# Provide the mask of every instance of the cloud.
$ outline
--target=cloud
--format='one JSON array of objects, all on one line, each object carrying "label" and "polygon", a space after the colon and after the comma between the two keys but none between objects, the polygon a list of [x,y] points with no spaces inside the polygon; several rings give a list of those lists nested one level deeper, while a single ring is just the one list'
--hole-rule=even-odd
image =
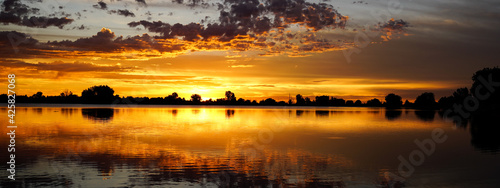
[{"label": "cloud", "polygon": [[142,5],[147,6],[147,2],[146,4],[145,0],[134,0],[140,4],[138,5]]},{"label": "cloud", "polygon": [[3,9],[0,13],[0,23],[7,24],[13,24],[30,27],[43,28],[54,26],[60,28],[64,26],[73,22],[74,20],[63,17],[59,18],[55,17],[37,16],[30,16],[30,14],[38,14],[39,9],[35,8],[31,8],[24,4],[23,4],[18,0],[5,0],[2,5]]},{"label": "cloud", "polygon": [[19,25],[27,26],[28,27],[32,27],[45,28],[50,26],[54,26],[62,29],[65,25],[72,23],[75,20],[66,18],[45,17],[43,16],[39,17],[35,16],[31,16],[30,18],[24,17],[21,23],[16,23]]},{"label": "cloud", "polygon": [[394,18],[388,21],[388,22],[384,24],[382,28],[384,29],[393,30],[402,31],[407,27],[409,26],[409,23],[401,19],[399,20],[394,20]]},{"label": "cloud", "polygon": [[[143,34],[142,36],[138,36],[129,37],[125,38],[122,36],[117,37],[114,32],[106,28],[102,28],[101,31],[91,37],[85,38],[81,38],[74,41],[64,40],[66,41],[58,41],[48,42],[47,44],[51,46],[58,47],[58,49],[65,49],[69,51],[71,50],[86,51],[103,52],[107,53],[116,52],[116,53],[132,51],[153,52],[172,52],[184,50],[183,45],[180,41],[172,40],[156,40],[152,37],[147,34]],[[149,54],[143,54],[147,56]]]},{"label": "cloud", "polygon": [[401,19],[399,20],[395,20],[394,18],[390,18],[392,19],[385,23],[380,27],[380,30],[385,33],[380,37],[385,41],[387,41],[392,39],[396,37],[397,39],[399,34],[406,34],[406,28],[409,27],[409,23]]},{"label": "cloud", "polygon": [[[314,33],[320,30],[327,29],[344,28],[348,18],[337,12],[331,5],[305,2],[298,0],[274,1],[243,0],[245,1],[226,0],[224,4],[219,7],[220,15],[216,22],[211,22],[205,25],[198,23],[183,24],[179,23],[172,24],[161,21],[153,21],[141,20],[128,23],[129,27],[135,27],[142,26],[150,32],[157,33],[156,39],[179,39],[186,41],[199,50],[215,49],[220,50],[231,49],[237,51],[245,51],[255,49],[264,51],[262,55],[272,55],[287,54],[299,57],[301,53],[314,53],[340,49],[342,45],[335,41],[328,41],[316,38]],[[294,26],[302,27],[304,32],[301,34],[295,34],[285,33],[285,30]],[[175,0],[174,3],[182,4],[203,3],[203,1],[192,1],[186,2],[182,0]]]},{"label": "cloud", "polygon": [[33,69],[39,71],[56,71],[65,73],[74,72],[127,72],[132,70],[135,68],[127,67],[121,67],[116,65],[114,66],[105,66],[91,63],[79,62],[78,61],[71,63],[66,63],[62,61],[55,61],[51,63],[46,63],[40,62],[36,64],[32,63],[28,63],[23,61],[0,61],[0,67],[18,68],[27,69]]},{"label": "cloud", "polygon": [[177,23],[172,25],[161,21],[154,21],[152,22],[144,20],[129,23],[129,27],[136,27],[141,25],[150,31],[160,33],[164,38],[183,37],[187,40],[204,39],[215,37],[226,41],[232,39],[238,35],[256,34],[260,34],[268,32],[273,29],[283,30],[295,24],[304,26],[315,31],[325,28],[333,29],[338,27],[343,28],[348,18],[343,16],[336,11],[331,5],[311,3],[293,0],[285,1],[266,1],[265,4],[255,0],[239,1],[234,1],[228,0],[226,2],[228,10],[220,10],[219,23],[209,24],[205,26],[196,23],[184,24]]},{"label": "cloud", "polygon": [[0,34],[0,57],[2,57],[6,58],[21,55],[26,55],[28,56],[34,54],[32,53],[37,53],[38,40],[34,39],[30,36],[26,34],[15,31],[1,31]]},{"label": "cloud", "polygon": [[[203,8],[207,8],[211,6],[210,5],[207,1],[203,0],[185,0],[187,1],[181,0],[172,0],[172,3],[183,4],[190,7],[195,7],[199,6]],[[212,5],[215,5],[215,3],[212,3]],[[216,4],[220,4],[222,7],[222,4],[218,3]]]},{"label": "cloud", "polygon": [[132,12],[126,9],[122,10],[118,9],[119,10],[114,10],[108,11],[108,13],[112,14],[110,13],[121,15],[126,17],[130,16],[131,17],[135,17],[135,14]]},{"label": "cloud", "polygon": [[[280,1],[276,0],[226,0],[218,10],[221,15],[215,20],[199,23],[169,23],[162,21],[152,21],[144,20],[129,22],[128,27],[143,27],[148,31],[157,35],[146,34],[126,37],[116,35],[109,29],[104,28],[91,37],[84,37],[74,40],[51,41],[44,43],[36,42],[35,46],[25,48],[23,53],[27,59],[34,56],[47,57],[54,55],[58,57],[91,57],[99,53],[100,58],[117,59],[143,59],[176,56],[183,53],[199,51],[228,51],[236,53],[249,51],[256,52],[261,56],[271,56],[284,55],[292,57],[304,57],[312,54],[345,49],[351,45],[341,34],[325,39],[320,32],[345,28],[348,18],[337,12],[333,6],[323,3],[314,3],[297,0]],[[10,12],[1,12],[0,17],[5,17],[4,22],[27,24],[34,22],[40,22],[42,18],[46,19],[45,24],[38,27],[55,26],[61,27],[74,21],[68,18],[25,17],[20,21],[15,19],[16,15]],[[384,40],[389,39],[393,33],[403,32],[408,23],[402,20],[393,19],[378,28],[386,33]],[[127,17],[135,17],[134,13],[126,9],[109,10],[108,14],[115,14]],[[8,10],[21,6],[17,0],[10,0],[7,4]],[[192,0],[188,1],[175,1],[175,3],[199,4],[206,2],[201,0]],[[99,1],[95,7],[101,9],[107,9],[106,3]],[[18,56],[21,54],[7,54],[7,57]],[[74,27],[74,29],[86,29],[82,27]]]},{"label": "cloud", "polygon": [[253,65],[231,65],[228,67],[235,68],[250,68],[255,66]]},{"label": "cloud", "polygon": [[93,5],[94,8],[99,9],[106,10],[107,8],[107,4],[105,2],[101,1],[100,0],[97,4]]}]

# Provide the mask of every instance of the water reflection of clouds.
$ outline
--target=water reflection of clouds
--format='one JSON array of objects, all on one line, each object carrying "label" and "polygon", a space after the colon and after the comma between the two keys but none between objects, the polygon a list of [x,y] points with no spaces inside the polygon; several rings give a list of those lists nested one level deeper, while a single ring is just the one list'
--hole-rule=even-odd
[{"label": "water reflection of clouds", "polygon": [[[267,185],[273,181],[276,185],[315,186],[323,186],[340,185],[344,183],[340,178],[345,178],[343,172],[350,172],[354,163],[363,162],[362,155],[350,149],[362,150],[379,149],[378,157],[370,158],[370,160],[382,159],[387,153],[401,151],[397,149],[377,146],[377,142],[392,141],[387,138],[378,138],[377,133],[405,132],[415,134],[446,124],[435,117],[435,111],[422,113],[406,109],[396,110],[397,121],[387,121],[388,114],[392,117],[392,110],[366,108],[341,110],[324,108],[313,109],[279,109],[201,108],[195,115],[192,108],[153,108],[149,109],[121,108],[63,108],[56,110],[34,110],[20,111],[19,116],[28,116],[36,118],[24,119],[26,130],[21,137],[30,138],[24,145],[36,156],[31,156],[27,153],[20,153],[20,160],[37,162],[38,158],[49,155],[51,160],[71,164],[75,162],[65,157],[85,146],[93,146],[76,156],[81,157],[82,161],[72,166],[76,170],[91,169],[100,176],[114,178],[123,168],[140,169],[141,173],[132,170],[120,185],[150,185],[151,181],[159,185],[166,185],[177,180],[181,182],[190,182],[196,185]],[[470,121],[471,145],[481,151],[498,152],[500,143],[498,135],[499,128],[491,125],[498,124],[498,119],[493,116],[478,116]],[[250,156],[240,145],[247,142],[263,128],[267,128],[277,122],[286,125],[282,132],[276,133],[274,140],[255,156]],[[104,126],[103,132],[96,132],[94,123],[87,120],[111,122],[113,126]],[[60,180],[48,174],[47,185]],[[66,180],[76,185],[74,178],[82,176],[76,173]],[[61,123],[60,118],[65,118],[71,123]],[[46,118],[45,122],[37,123],[41,117]],[[69,115],[81,112],[82,115]],[[86,174],[87,178],[95,175]]]}]

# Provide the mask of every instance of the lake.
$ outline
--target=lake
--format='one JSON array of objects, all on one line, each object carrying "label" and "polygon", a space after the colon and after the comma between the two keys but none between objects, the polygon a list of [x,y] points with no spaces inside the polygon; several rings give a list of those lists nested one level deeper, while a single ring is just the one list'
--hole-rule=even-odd
[{"label": "lake", "polygon": [[[49,107],[16,107],[16,181],[7,180],[8,171],[2,170],[1,187],[227,187],[451,187],[500,187],[500,164],[498,128],[488,128],[490,120],[474,121],[457,125],[450,121],[445,121],[436,111],[421,111],[409,109],[389,110],[382,108],[326,107],[261,107],[187,106],[63,106],[53,105]],[[6,150],[9,140],[7,133],[8,116],[0,116],[0,141],[3,148],[1,156],[4,164],[9,160]],[[7,114],[7,108],[0,108],[3,114]]]}]

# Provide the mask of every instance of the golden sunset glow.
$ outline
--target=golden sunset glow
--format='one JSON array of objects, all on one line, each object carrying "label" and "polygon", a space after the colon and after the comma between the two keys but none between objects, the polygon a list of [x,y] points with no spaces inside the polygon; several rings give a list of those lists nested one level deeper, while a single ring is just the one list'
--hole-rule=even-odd
[{"label": "golden sunset glow", "polygon": [[[118,157],[122,159],[133,158],[142,159],[137,162],[139,166],[147,167],[149,159],[159,159],[158,166],[163,170],[172,171],[202,168],[209,169],[209,173],[216,173],[222,168],[228,168],[240,173],[256,173],[274,179],[280,177],[306,183],[321,174],[314,171],[321,165],[327,165],[334,168],[347,169],[359,165],[347,157],[335,154],[319,155],[298,148],[283,150],[278,149],[297,142],[297,137],[306,139],[309,134],[324,133],[324,137],[313,139],[326,140],[337,140],[341,142],[355,138],[359,134],[370,135],[388,131],[395,132],[414,130],[418,131],[425,130],[436,125],[424,123],[414,116],[409,116],[407,120],[387,123],[384,117],[385,110],[361,108],[323,108],[297,109],[249,108],[245,109],[217,108],[106,108],[26,108],[18,107],[18,123],[20,127],[16,136],[29,139],[20,142],[24,147],[43,149],[40,154],[63,158],[69,154],[83,158],[102,155]],[[260,139],[262,130],[268,130],[274,144],[259,146],[258,152],[252,144]],[[114,166],[98,168],[102,176],[112,176],[117,173]],[[210,154],[193,152],[193,150],[210,151]],[[6,122],[6,117],[0,117],[1,122]],[[301,143],[308,143],[308,140],[299,139]],[[1,126],[0,131],[5,131],[5,126]],[[3,134],[0,139],[7,139]]]},{"label": "golden sunset glow", "polygon": [[[458,71],[448,71],[451,65],[442,66],[442,57],[425,58],[433,54],[418,52],[422,45],[414,43],[438,30],[422,28],[422,20],[412,20],[412,13],[400,15],[394,14],[387,18],[359,15],[358,11],[369,8],[375,10],[381,9],[378,5],[335,2],[324,4],[315,2],[284,4],[264,2],[254,5],[233,1],[216,8],[216,3],[197,2],[193,4],[184,4],[180,2],[151,2],[154,6],[147,6],[147,2],[139,4],[138,10],[118,9],[123,2],[108,3],[103,2],[81,9],[71,6],[82,2],[67,2],[70,14],[58,19],[62,12],[51,14],[53,21],[42,26],[28,25],[24,22],[7,22],[0,26],[3,35],[0,60],[2,74],[17,73],[19,80],[18,94],[30,96],[39,91],[46,95],[58,95],[66,89],[78,95],[85,89],[95,85],[110,85],[119,96],[164,97],[174,92],[187,99],[193,94],[200,94],[203,100],[223,98],[226,90],[234,91],[238,98],[259,100],[271,97],[280,100],[288,100],[288,96],[299,94],[310,97],[328,95],[349,100],[382,98],[388,93],[393,92],[412,102],[418,94],[426,91],[436,93],[436,98],[448,94],[451,90],[466,84],[471,70],[480,65],[461,62],[463,58],[456,57],[457,67],[464,67]],[[20,7],[46,7],[38,3],[24,3],[18,2],[5,8],[4,13],[22,17],[11,11]],[[91,20],[102,17],[109,21],[98,25]],[[459,24],[455,19],[443,18],[445,24]],[[155,6],[165,6],[173,8],[168,12]],[[429,24],[437,23],[440,18],[432,18]],[[203,14],[198,14],[197,9],[208,10]],[[477,60],[486,64],[492,61]],[[194,16],[189,12],[196,11]]]},{"label": "golden sunset glow", "polygon": [[500,161],[499,113],[500,109],[500,66],[498,54],[500,47],[500,1],[438,0],[176,0],[0,0],[0,69],[3,104],[0,108],[0,157],[4,167],[0,187],[182,187],[199,188],[226,187],[295,187],[299,188],[318,187],[344,188],[349,187],[499,187]]}]

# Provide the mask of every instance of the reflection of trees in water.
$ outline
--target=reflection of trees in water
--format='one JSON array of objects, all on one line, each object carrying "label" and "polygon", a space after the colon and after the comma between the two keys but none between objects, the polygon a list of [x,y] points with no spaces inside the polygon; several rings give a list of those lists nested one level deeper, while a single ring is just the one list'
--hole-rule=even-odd
[{"label": "reflection of trees in water", "polygon": [[41,108],[32,108],[33,111],[38,114],[42,114],[43,109]]},{"label": "reflection of trees in water", "polygon": [[[4,180],[0,181],[0,187],[72,187],[67,185],[73,185],[74,183],[71,178],[63,175],[51,175],[53,176],[46,175],[40,176],[36,176],[22,175],[25,176],[21,181],[19,181],[17,176],[15,181],[12,181],[6,179],[8,178],[3,178],[7,180]],[[39,186],[34,186],[37,185]]]},{"label": "reflection of trees in water", "polygon": [[226,109],[226,118],[228,118],[228,119],[234,116],[235,112],[235,110],[231,109]]},{"label": "reflection of trees in water", "polygon": [[304,111],[305,110],[296,110],[296,116],[299,117],[303,115]]},{"label": "reflection of trees in water", "polygon": [[73,115],[73,113],[77,112],[77,109],[71,108],[61,108],[61,113],[67,116],[69,116]]},{"label": "reflection of trees in water", "polygon": [[192,109],[192,114],[196,114],[195,115],[200,113],[200,110],[198,109]]},{"label": "reflection of trees in water", "polygon": [[435,113],[437,113],[433,110],[415,110],[414,112],[417,118],[424,121],[433,121],[435,116]]},{"label": "reflection of trees in water", "polygon": [[82,113],[83,117],[87,118],[91,120],[98,121],[107,121],[111,120],[114,115],[114,109],[108,108],[91,108],[87,109],[82,109]]},{"label": "reflection of trees in water", "polygon": [[402,111],[400,110],[392,110],[389,109],[385,110],[385,118],[388,120],[394,120],[398,118],[402,115]]},{"label": "reflection of trees in water", "polygon": [[499,111],[494,113],[479,113],[472,116],[470,120],[470,125],[471,143],[474,147],[483,151],[492,152],[497,153],[500,149],[500,120],[498,115]]},{"label": "reflection of trees in water", "polygon": [[[98,160],[101,163],[110,163],[110,165],[101,164],[102,169],[98,171],[105,174],[114,170],[107,167],[113,166],[123,163],[133,166],[139,166],[139,168],[149,169],[146,176],[143,180],[145,185],[159,184],[160,185],[170,181],[197,183],[204,185],[215,185],[219,187],[267,187],[271,185],[280,187],[281,186],[292,185],[304,187],[315,187],[319,186],[334,187],[343,187],[344,185],[340,175],[335,179],[328,179],[320,173],[332,168],[339,170],[346,166],[351,165],[350,162],[340,157],[332,157],[318,156],[307,152],[294,150],[284,154],[277,154],[274,152],[264,152],[261,156],[251,157],[244,155],[231,155],[231,158],[212,156],[191,156],[184,153],[167,152],[155,157],[141,160],[126,158],[117,160],[115,159],[104,159],[114,156],[108,156],[90,157],[94,160]],[[294,173],[298,183],[290,180],[287,173]],[[151,169],[151,165],[156,166]],[[203,179],[206,179],[204,184]]]},{"label": "reflection of trees in water", "polygon": [[[128,182],[139,186],[162,185],[169,185],[173,182],[198,184],[204,186],[233,187],[267,187],[271,186],[284,187],[288,186],[311,187],[345,187],[342,177],[350,176],[342,172],[353,167],[353,162],[339,155],[320,155],[302,150],[291,149],[284,152],[279,152],[272,150],[265,150],[256,154],[234,145],[229,148],[228,153],[221,156],[217,155],[202,155],[194,154],[188,151],[171,150],[147,151],[147,156],[132,153],[128,150],[117,153],[108,151],[93,151],[89,153],[75,153],[79,161],[68,161],[68,154],[66,150],[56,151],[41,150],[38,154],[43,155],[56,154],[50,160],[67,163],[79,163],[74,168],[84,168],[91,167],[95,169],[100,176],[113,176],[116,169],[125,167],[139,170],[129,176]],[[73,173],[66,175],[71,179],[77,179],[84,174]],[[51,179],[50,181],[60,181],[60,179]],[[70,144],[68,147],[73,148]],[[62,167],[70,167],[66,165]]]},{"label": "reflection of trees in water", "polygon": [[439,115],[444,118],[446,118],[454,123],[456,127],[465,129],[469,128],[469,131],[471,135],[471,145],[475,148],[482,151],[496,153],[500,151],[500,119],[498,115],[500,112],[498,111],[473,113],[472,112],[470,118],[460,118],[460,116],[444,117],[443,112],[439,112]]},{"label": "reflection of trees in water", "polygon": [[316,110],[315,112],[317,117],[328,117],[329,115],[329,111],[323,110]]}]

